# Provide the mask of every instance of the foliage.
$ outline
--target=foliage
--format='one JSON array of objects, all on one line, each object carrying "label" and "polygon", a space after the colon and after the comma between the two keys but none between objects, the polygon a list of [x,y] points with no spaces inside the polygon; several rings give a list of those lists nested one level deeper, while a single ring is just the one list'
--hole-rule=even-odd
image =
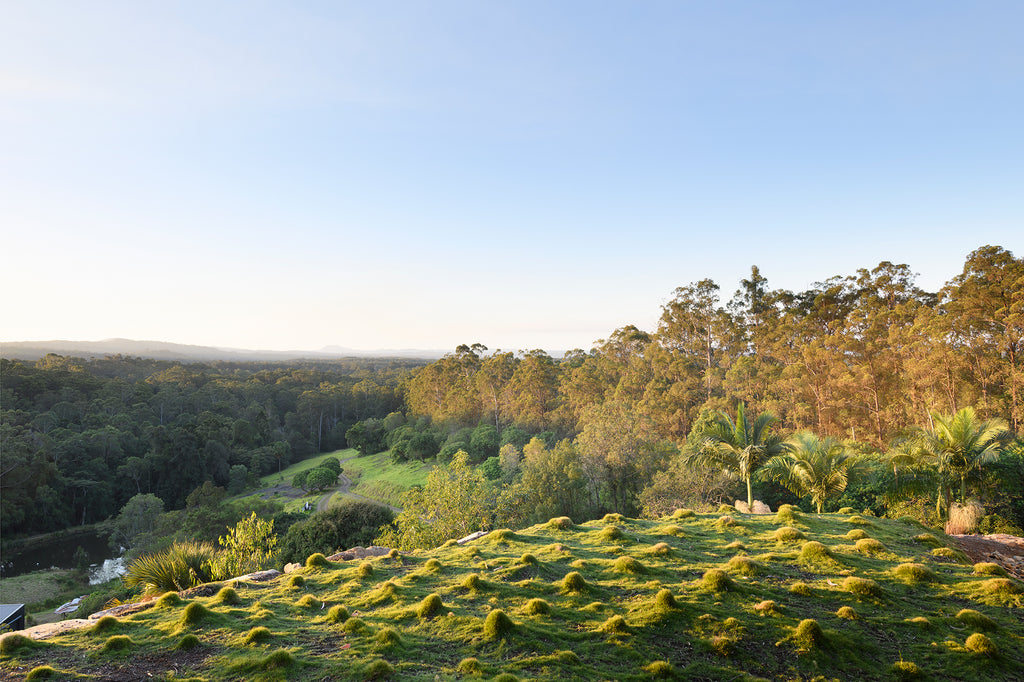
[{"label": "foliage", "polygon": [[184,590],[213,580],[214,573],[211,567],[216,555],[216,550],[212,545],[205,543],[176,543],[165,551],[141,556],[127,566],[123,581],[129,588],[141,588],[145,594],[154,594]]},{"label": "foliage", "polygon": [[241,520],[232,528],[228,528],[228,533],[218,539],[218,543],[223,548],[214,559],[211,566],[213,574],[217,579],[226,579],[244,575],[270,567],[277,543],[273,520],[261,520],[254,511],[249,517]]},{"label": "foliage", "polygon": [[372,502],[361,500],[346,500],[341,504],[313,514],[307,519],[292,525],[280,540],[276,563],[280,565],[292,562],[303,562],[311,555],[318,552],[330,555],[336,550],[370,544],[381,528],[392,522],[394,515],[388,507]]},{"label": "foliage", "polygon": [[826,500],[841,495],[858,466],[859,458],[843,444],[833,439],[820,439],[812,432],[800,432],[784,442],[785,454],[774,457],[766,463],[759,475],[778,482],[797,495],[809,495],[818,513],[823,513]]},{"label": "foliage", "polygon": [[147,493],[133,496],[122,508],[118,516],[114,521],[110,541],[112,546],[128,549],[152,545],[154,533],[157,529],[159,520],[164,510],[163,501],[154,495]]},{"label": "foliage", "polygon": [[309,471],[306,480],[306,487],[310,490],[315,491],[319,491],[333,486],[337,484],[338,473],[327,467],[318,467]]}]

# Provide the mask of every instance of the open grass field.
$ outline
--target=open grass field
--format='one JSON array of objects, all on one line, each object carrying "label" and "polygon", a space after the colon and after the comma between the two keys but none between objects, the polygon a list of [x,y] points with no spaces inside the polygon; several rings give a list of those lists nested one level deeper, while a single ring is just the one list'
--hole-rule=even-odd
[{"label": "open grass field", "polygon": [[281,483],[290,484],[296,473],[317,468],[321,462],[330,457],[334,457],[340,460],[354,457],[359,453],[354,449],[344,449],[314,456],[288,466],[279,473],[275,472],[261,477],[260,482],[261,486],[271,486]]},{"label": "open grass field", "polygon": [[94,679],[229,679],[448,680],[452,679],[625,680],[664,678],[695,680],[1024,680],[1024,586],[983,564],[973,565],[943,536],[913,523],[842,514],[806,515],[787,508],[772,516],[746,516],[725,508],[712,515],[681,511],[660,520],[632,520],[616,515],[578,525],[563,517],[522,531],[499,530],[465,545],[336,565],[316,554],[301,571],[269,582],[208,587],[206,595],[183,599],[165,595],[154,608],[122,619],[104,618],[87,629],[36,643],[9,637],[1,643],[0,676],[23,680],[37,665]]},{"label": "open grass field", "polygon": [[352,459],[343,464],[343,471],[353,482],[352,491],[369,498],[395,506],[401,506],[401,495],[412,486],[425,484],[427,476],[434,465],[433,461],[426,463],[418,461],[396,464],[392,462],[388,451],[374,455]]}]

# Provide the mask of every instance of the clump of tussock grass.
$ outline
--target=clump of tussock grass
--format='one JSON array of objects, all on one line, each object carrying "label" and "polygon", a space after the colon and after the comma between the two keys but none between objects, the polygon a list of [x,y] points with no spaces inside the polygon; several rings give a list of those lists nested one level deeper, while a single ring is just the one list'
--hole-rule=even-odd
[{"label": "clump of tussock grass", "polygon": [[1012,580],[1007,578],[991,578],[983,583],[983,591],[987,594],[995,596],[1012,595],[1020,594],[1022,591],[1020,586]]},{"label": "clump of tussock grass", "polygon": [[883,596],[882,588],[874,580],[852,576],[848,576],[842,583],[843,590],[859,596],[879,598]]},{"label": "clump of tussock grass", "polygon": [[447,549],[459,546],[458,545],[458,541],[455,539],[450,539],[441,545],[441,549]]},{"label": "clump of tussock grass", "polygon": [[116,618],[110,615],[106,615],[97,620],[90,629],[90,634],[104,634],[118,629],[120,625],[120,621]]},{"label": "clump of tussock grass", "polygon": [[25,677],[26,682],[30,682],[36,680],[50,679],[58,675],[60,673],[50,665],[43,665],[33,668]]},{"label": "clump of tussock grass", "polygon": [[729,570],[740,573],[742,575],[750,577],[758,575],[764,570],[764,566],[758,562],[746,556],[738,555],[731,558],[727,565]]},{"label": "clump of tussock grass", "polygon": [[386,627],[379,630],[374,636],[375,648],[379,650],[387,650],[397,648],[402,646],[403,642],[402,638],[397,630],[391,627]]},{"label": "clump of tussock grass", "polygon": [[590,564],[584,559],[577,559],[570,563],[570,566],[577,569],[581,569],[585,568]]},{"label": "clump of tussock grass", "polygon": [[474,591],[478,591],[484,588],[484,584],[478,573],[469,573],[462,581],[460,585],[462,588]]},{"label": "clump of tussock grass", "polygon": [[696,514],[693,510],[686,508],[679,508],[674,511],[670,517],[672,519],[678,520],[685,519],[692,519],[696,518]]},{"label": "clump of tussock grass", "polygon": [[715,521],[715,525],[719,530],[723,530],[727,528],[736,528],[742,525],[734,517],[727,515],[722,515]]},{"label": "clump of tussock grass", "polygon": [[318,552],[310,555],[305,562],[305,568],[313,570],[327,568],[331,567],[331,562],[326,558],[324,554]]},{"label": "clump of tussock grass", "polygon": [[928,630],[932,629],[932,623],[926,617],[920,616],[910,618],[905,621],[910,624],[918,627],[923,630]]},{"label": "clump of tussock grass", "polygon": [[623,556],[616,559],[613,565],[613,570],[619,573],[642,574],[646,572],[645,566],[633,557]]},{"label": "clump of tussock grass", "polygon": [[289,578],[286,585],[290,588],[299,588],[305,586],[305,578],[301,575],[296,574],[292,574]]},{"label": "clump of tussock grass", "polygon": [[185,651],[193,649],[201,645],[201,643],[198,637],[194,634],[189,633],[182,636],[173,649]]},{"label": "clump of tussock grass", "polygon": [[997,623],[992,619],[986,615],[976,610],[966,608],[959,611],[956,615],[956,619],[969,627],[979,630],[991,631],[998,628]]},{"label": "clump of tussock grass", "polygon": [[894,576],[908,583],[938,582],[938,577],[934,572],[923,564],[910,562],[900,564],[892,570]]},{"label": "clump of tussock grass", "polygon": [[319,599],[311,594],[305,594],[297,600],[294,604],[296,607],[305,609],[314,608],[320,608],[325,604]]},{"label": "clump of tussock grass", "polygon": [[290,667],[295,664],[295,659],[291,652],[286,649],[279,649],[270,653],[259,662],[259,668],[266,670],[284,669]]},{"label": "clump of tussock grass", "polygon": [[887,548],[880,542],[872,538],[865,537],[856,541],[855,546],[857,550],[863,554],[873,554],[885,552]]},{"label": "clump of tussock grass", "polygon": [[380,603],[386,601],[393,601],[398,595],[398,586],[392,578],[379,584],[375,590],[371,594],[371,599],[373,603]]},{"label": "clump of tussock grass", "polygon": [[400,558],[400,552],[396,549],[392,548],[385,557],[391,559],[396,559]]},{"label": "clump of tussock grass", "polygon": [[610,617],[599,626],[598,627],[598,631],[608,634],[623,634],[628,632],[629,628],[624,618],[620,615],[617,614]]},{"label": "clump of tussock grass", "polygon": [[6,636],[0,640],[0,655],[5,656],[10,656],[39,647],[42,644],[25,635],[15,633]]},{"label": "clump of tussock grass", "polygon": [[619,513],[609,513],[602,517],[601,522],[605,524],[617,524],[625,522],[625,517]]},{"label": "clump of tussock grass", "polygon": [[485,638],[491,640],[501,639],[505,638],[513,632],[515,625],[503,610],[499,609],[493,609],[487,616],[484,621],[483,630]]},{"label": "clump of tussock grass", "polygon": [[791,635],[782,641],[792,641],[802,650],[809,651],[823,647],[827,642],[825,634],[818,622],[814,619],[808,618],[802,620],[796,627]]},{"label": "clump of tussock grass", "polygon": [[708,591],[719,593],[731,590],[734,586],[733,582],[726,572],[720,569],[713,568],[706,571],[701,580],[701,587]]},{"label": "clump of tussock grass", "polygon": [[847,540],[855,542],[859,540],[864,539],[869,537],[867,533],[862,529],[856,528],[847,532],[844,537]]},{"label": "clump of tussock grass", "polygon": [[416,611],[418,617],[422,619],[430,619],[438,615],[444,610],[444,606],[440,596],[436,593],[432,593],[423,599],[419,604]]},{"label": "clump of tussock grass", "polygon": [[181,605],[183,602],[182,598],[175,592],[166,592],[157,599],[155,603],[155,608],[173,608]]},{"label": "clump of tussock grass", "polygon": [[990,562],[980,562],[973,565],[973,573],[976,575],[986,575],[1006,578],[1008,575],[1007,570],[998,564]]},{"label": "clump of tussock grass", "polygon": [[678,602],[670,589],[666,588],[662,588],[655,596],[655,605],[658,610],[663,611],[670,611],[678,608]]},{"label": "clump of tussock grass", "polygon": [[113,635],[106,640],[101,648],[102,652],[107,653],[123,651],[131,648],[134,644],[133,640],[128,635]]},{"label": "clump of tussock grass", "polygon": [[190,602],[184,609],[178,623],[180,627],[184,628],[196,626],[209,619],[214,615],[208,608],[196,602]]},{"label": "clump of tussock grass", "polygon": [[351,617],[344,621],[342,628],[343,631],[350,634],[361,634],[369,630],[368,626],[366,624],[362,619],[355,617]]},{"label": "clump of tussock grass", "polygon": [[923,677],[923,673],[919,667],[914,662],[901,660],[894,663],[891,668],[892,675],[896,680],[905,681],[921,679]]},{"label": "clump of tussock grass", "polygon": [[733,514],[738,513],[737,509],[732,505],[726,503],[721,503],[715,513],[722,514]]},{"label": "clump of tussock grass", "polygon": [[529,615],[540,615],[550,613],[551,607],[549,602],[541,598],[531,598],[526,604],[524,608],[524,612]]},{"label": "clump of tussock grass", "polygon": [[846,522],[854,525],[869,526],[873,525],[873,523],[864,517],[860,515],[853,515],[848,518]]},{"label": "clump of tussock grass", "polygon": [[371,577],[374,573],[374,568],[372,564],[368,561],[364,561],[359,564],[357,571],[358,576],[364,578]]},{"label": "clump of tussock grass", "polygon": [[555,655],[559,662],[569,665],[577,665],[581,662],[579,656],[574,652],[570,650],[562,650],[556,652]]},{"label": "clump of tussock grass", "polygon": [[343,605],[338,604],[333,606],[328,610],[326,618],[327,622],[334,623],[344,623],[349,617],[348,609]]},{"label": "clump of tussock grass", "polygon": [[650,552],[655,555],[664,556],[671,556],[672,550],[671,546],[664,542],[658,542],[650,548]]},{"label": "clump of tussock grass", "polygon": [[996,646],[986,635],[979,633],[974,633],[968,637],[965,643],[965,647],[972,652],[989,657],[994,657],[998,655],[998,650]]},{"label": "clump of tussock grass", "polygon": [[774,517],[774,522],[777,524],[791,525],[797,523],[800,516],[792,505],[782,505],[776,513]]},{"label": "clump of tussock grass", "polygon": [[603,541],[610,542],[621,541],[625,536],[621,528],[615,525],[608,525],[601,530],[598,534],[599,538]]},{"label": "clump of tussock grass", "polygon": [[771,600],[764,600],[753,606],[753,609],[756,613],[763,616],[766,615],[771,615],[779,613],[779,608],[775,601]]},{"label": "clump of tussock grass", "polygon": [[569,516],[561,516],[552,518],[546,523],[544,527],[550,530],[569,530],[573,529],[575,525]]},{"label": "clump of tussock grass", "polygon": [[469,657],[461,660],[457,667],[457,672],[463,675],[479,675],[483,674],[483,668],[479,660],[474,657]]},{"label": "clump of tussock grass", "polygon": [[962,551],[947,547],[939,547],[932,550],[931,554],[938,558],[947,560],[964,565],[971,563],[969,557]]},{"label": "clump of tussock grass", "polygon": [[810,564],[831,563],[836,561],[835,557],[831,551],[823,544],[817,541],[807,541],[802,546],[798,558],[799,563]]},{"label": "clump of tussock grass", "polygon": [[913,537],[916,542],[930,546],[934,548],[944,546],[944,543],[931,533],[923,533]]},{"label": "clump of tussock grass", "polygon": [[502,529],[494,530],[485,537],[486,540],[494,544],[506,544],[516,539],[517,537],[515,533],[511,530],[506,528],[507,529]]},{"label": "clump of tussock grass", "polygon": [[788,526],[782,526],[774,531],[773,536],[776,541],[782,543],[789,543],[804,539],[805,537],[804,533],[794,527]]},{"label": "clump of tussock grass", "polygon": [[232,605],[238,605],[242,603],[242,601],[237,591],[233,587],[225,586],[219,590],[213,599],[213,603],[217,604]]},{"label": "clump of tussock grass", "polygon": [[606,605],[602,602],[596,601],[588,604],[580,609],[581,611],[598,613],[602,612],[606,609]]},{"label": "clump of tussock grass", "polygon": [[843,507],[839,509],[837,513],[842,514],[854,514],[856,510],[852,507]]},{"label": "clump of tussock grass", "polygon": [[425,570],[431,572],[440,572],[442,569],[442,564],[438,559],[434,558],[430,558],[425,562],[424,567]]},{"label": "clump of tussock grass", "polygon": [[530,553],[523,553],[519,559],[519,563],[523,564],[536,566],[538,563],[538,559],[534,554]]},{"label": "clump of tussock grass", "polygon": [[801,581],[796,581],[787,589],[790,593],[802,596],[812,596],[812,591],[809,585]]},{"label": "clump of tussock grass", "polygon": [[948,535],[962,535],[977,532],[981,521],[985,514],[984,508],[976,502],[969,502],[964,505],[953,503],[950,507],[948,517],[944,527],[944,532]]},{"label": "clump of tussock grass", "polygon": [[369,662],[360,669],[360,673],[363,680],[372,681],[385,679],[391,677],[395,672],[394,668],[388,661],[378,658]]},{"label": "clump of tussock grass", "polygon": [[836,616],[842,619],[849,620],[857,620],[859,617],[855,609],[847,605],[843,605],[836,612]]},{"label": "clump of tussock grass", "polygon": [[675,676],[675,669],[670,662],[663,660],[659,660],[647,664],[643,669],[648,676],[653,679],[667,679]]},{"label": "clump of tussock grass", "polygon": [[579,572],[573,571],[568,573],[563,577],[560,588],[561,593],[579,593],[587,591],[589,587],[586,581]]},{"label": "clump of tussock grass", "polygon": [[264,643],[268,641],[272,638],[272,634],[269,629],[263,626],[258,626],[250,629],[244,636],[242,642],[246,646],[250,646]]},{"label": "clump of tussock grass", "polygon": [[520,682],[520,678],[515,675],[511,673],[501,673],[492,680],[492,682]]},{"label": "clump of tussock grass", "polygon": [[685,537],[685,532],[683,528],[674,524],[670,524],[655,530],[655,533],[663,535],[669,535],[675,537]]}]

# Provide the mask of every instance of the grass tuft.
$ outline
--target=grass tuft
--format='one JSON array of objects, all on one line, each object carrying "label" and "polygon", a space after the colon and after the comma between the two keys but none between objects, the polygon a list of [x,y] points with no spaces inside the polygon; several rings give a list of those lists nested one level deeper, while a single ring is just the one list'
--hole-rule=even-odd
[{"label": "grass tuft", "polygon": [[399,632],[392,627],[385,627],[378,631],[374,637],[374,641],[376,645],[377,649],[391,649],[400,647],[404,644]]},{"label": "grass tuft", "polygon": [[643,668],[648,676],[654,679],[666,679],[674,676],[675,670],[671,663],[663,660],[654,661]]},{"label": "grass tuft", "polygon": [[893,677],[897,680],[905,681],[921,679],[923,674],[919,667],[914,662],[900,660],[893,664],[891,670]]},{"label": "grass tuft", "polygon": [[706,571],[703,576],[701,582],[701,586],[706,590],[717,593],[731,590],[734,585],[726,572],[720,569],[713,568]]},{"label": "grass tuft", "polygon": [[551,608],[550,603],[543,599],[539,598],[532,598],[525,604],[524,611],[529,615],[541,615],[550,613]]},{"label": "grass tuft", "polygon": [[175,650],[180,650],[184,651],[197,648],[201,643],[198,637],[192,633],[182,636],[175,646]]},{"label": "grass tuft", "polygon": [[812,591],[809,585],[801,581],[797,581],[790,586],[788,591],[793,594],[796,594],[802,596],[812,596]]},{"label": "grass tuft", "polygon": [[787,543],[793,542],[804,539],[805,535],[799,530],[790,526],[784,526],[775,530],[773,534],[775,541]]},{"label": "grass tuft", "polygon": [[495,609],[490,612],[485,619],[483,629],[485,638],[492,640],[501,639],[506,637],[513,631],[515,626],[511,619],[500,609]]},{"label": "grass tuft", "polygon": [[720,529],[740,527],[741,523],[731,516],[727,515],[722,515],[716,520],[715,524]]},{"label": "grass tuft", "polygon": [[250,646],[257,644],[261,644],[268,641],[272,638],[272,634],[268,628],[262,626],[258,626],[250,629],[243,638],[243,645]]},{"label": "grass tuft", "polygon": [[845,578],[842,584],[843,590],[859,596],[863,596],[879,598],[883,596],[883,592],[881,587],[874,580],[852,576]]},{"label": "grass tuft", "polygon": [[870,537],[863,529],[856,528],[847,532],[844,537],[848,540],[856,542],[856,541]]},{"label": "grass tuft", "polygon": [[305,567],[308,569],[321,569],[330,567],[331,563],[323,554],[318,552],[313,554],[308,557],[305,563]]},{"label": "grass tuft", "polygon": [[260,667],[267,670],[281,669],[290,667],[296,662],[291,652],[285,649],[279,649],[272,652],[261,661]]},{"label": "grass tuft", "polygon": [[833,553],[823,544],[817,541],[808,541],[803,544],[798,558],[799,562],[807,564],[812,564],[836,561]]},{"label": "grass tuft", "polygon": [[933,571],[924,565],[919,563],[902,563],[893,569],[893,574],[902,580],[909,583],[938,582],[938,577]]},{"label": "grass tuft", "polygon": [[626,556],[618,557],[613,564],[613,571],[620,573],[642,574],[646,572],[646,568],[639,561],[632,557]]},{"label": "grass tuft", "polygon": [[1007,578],[991,578],[983,583],[983,590],[986,594],[998,596],[1005,595],[1013,595],[1018,594],[1022,591],[1019,585],[1012,580]]},{"label": "grass tuft", "polygon": [[287,585],[292,588],[296,588],[303,587],[306,583],[305,579],[302,575],[292,574],[288,580]]},{"label": "grass tuft", "polygon": [[862,516],[858,515],[854,515],[847,518],[847,523],[856,525],[869,526],[873,525],[872,522]]},{"label": "grass tuft", "polygon": [[333,605],[328,611],[327,616],[327,621],[331,623],[344,623],[349,617],[348,609],[343,605]]},{"label": "grass tuft", "polygon": [[183,602],[182,598],[175,592],[167,592],[156,600],[155,605],[156,608],[173,608],[181,605]]},{"label": "grass tuft", "polygon": [[586,591],[588,588],[588,584],[581,574],[575,571],[573,571],[566,574],[563,579],[561,585],[561,592],[566,593],[577,593]]},{"label": "grass tuft", "polygon": [[921,544],[924,544],[933,547],[940,547],[944,546],[944,543],[931,533],[923,533],[914,537],[915,541]]},{"label": "grass tuft", "polygon": [[791,525],[797,522],[800,517],[795,507],[791,505],[782,505],[775,515],[774,519],[775,523],[780,524]]},{"label": "grass tuft", "polygon": [[946,547],[939,547],[932,550],[932,555],[936,557],[952,561],[959,564],[966,565],[971,563],[969,557],[962,551]]},{"label": "grass tuft", "polygon": [[755,576],[760,574],[763,570],[764,566],[758,562],[746,556],[738,555],[731,558],[728,564],[728,569],[746,576]]},{"label": "grass tuft", "polygon": [[672,591],[667,588],[663,588],[655,595],[655,603],[657,608],[662,611],[666,611],[673,610],[678,608],[678,603]]},{"label": "grass tuft", "polygon": [[845,605],[836,610],[836,616],[842,619],[849,620],[857,620],[859,617],[856,611],[852,607]]},{"label": "grass tuft", "polygon": [[6,656],[10,656],[20,651],[26,651],[41,646],[38,642],[27,636],[19,634],[11,634],[0,639],[0,655]]},{"label": "grass tuft", "polygon": [[362,679],[369,681],[381,680],[392,676],[395,671],[393,666],[385,660],[381,659],[374,659],[363,667],[361,671]]},{"label": "grass tuft", "polygon": [[464,675],[479,675],[483,673],[483,668],[479,660],[474,657],[463,658],[457,666],[457,672],[458,672]]},{"label": "grass tuft", "polygon": [[602,529],[598,534],[600,539],[604,541],[618,541],[624,539],[624,533],[617,525],[609,525]]},{"label": "grass tuft", "polygon": [[754,611],[760,615],[770,615],[778,613],[778,607],[775,601],[771,600],[763,600],[753,607]]},{"label": "grass tuft", "polygon": [[1008,573],[1003,567],[998,564],[989,562],[980,562],[973,565],[973,573],[976,575],[984,575],[1001,577],[1005,578],[1008,577]]},{"label": "grass tuft", "polygon": [[956,614],[956,619],[962,623],[976,630],[982,630],[989,631],[997,629],[998,625],[994,620],[978,611],[973,609],[962,609]]},{"label": "grass tuft", "polygon": [[438,615],[444,610],[444,606],[440,596],[436,593],[432,593],[423,599],[418,606],[416,612],[418,617],[422,619],[430,619]]},{"label": "grass tuft", "polygon": [[884,552],[886,551],[885,546],[877,540],[865,536],[864,538],[857,540],[855,544],[856,549],[863,554],[867,554],[869,555]]},{"label": "grass tuft", "polygon": [[357,572],[359,577],[366,578],[372,576],[374,572],[374,568],[372,564],[368,561],[363,561],[359,566]]},{"label": "grass tuft", "polygon": [[839,515],[840,514],[853,514],[855,513],[855,509],[851,507],[843,507],[838,510]]},{"label": "grass tuft", "polygon": [[516,535],[512,530],[505,528],[507,529],[500,529],[493,531],[486,536],[486,539],[494,544],[507,543],[516,539]]},{"label": "grass tuft", "polygon": [[722,503],[718,508],[715,513],[722,514],[733,514],[738,513],[736,507],[730,504]]},{"label": "grass tuft", "polygon": [[213,600],[213,603],[217,604],[232,605],[238,605],[242,603],[242,601],[237,591],[233,587],[225,586],[218,591]]},{"label": "grass tuft", "polygon": [[538,561],[535,555],[531,553],[524,553],[519,559],[519,563],[530,565],[537,565]]},{"label": "grass tuft", "polygon": [[213,615],[211,611],[201,604],[195,602],[191,602],[185,607],[179,620],[179,626],[184,627],[192,627],[197,625],[208,619]]},{"label": "grass tuft", "polygon": [[546,528],[550,530],[570,530],[574,528],[574,524],[570,517],[565,516],[551,518],[545,525]]},{"label": "grass tuft", "polygon": [[693,510],[685,508],[679,508],[674,511],[670,518],[679,520],[680,519],[691,519],[696,518],[696,514]]},{"label": "grass tuft", "polygon": [[685,537],[685,532],[683,528],[679,526],[674,524],[670,524],[663,527],[659,529],[659,533],[664,535],[668,535],[676,537]]},{"label": "grass tuft", "polygon": [[365,622],[359,618],[353,617],[347,619],[342,627],[343,631],[350,634],[360,634],[365,632],[369,629]]},{"label": "grass tuft", "polygon": [[664,542],[659,542],[651,547],[651,553],[656,555],[663,556],[670,556],[672,552],[671,546]]},{"label": "grass tuft", "polygon": [[799,623],[792,636],[793,641],[802,649],[807,650],[811,650],[822,647],[826,642],[826,638],[824,632],[816,620],[808,618],[803,620]]},{"label": "grass tuft", "polygon": [[607,513],[601,520],[602,523],[607,524],[616,524],[621,523],[626,519],[623,515],[619,513]]},{"label": "grass tuft", "polygon": [[102,634],[111,632],[119,628],[120,622],[117,618],[108,615],[100,618],[95,623],[90,629],[90,634]]},{"label": "grass tuft", "polygon": [[424,567],[427,571],[434,572],[440,572],[442,569],[442,565],[440,561],[436,558],[432,558],[425,561]]},{"label": "grass tuft", "polygon": [[320,599],[311,594],[305,594],[294,603],[296,607],[307,609],[312,608],[322,608],[324,604]]},{"label": "grass tuft", "polygon": [[481,590],[484,586],[483,581],[477,573],[469,573],[464,579],[461,584],[463,588],[475,591]]},{"label": "grass tuft", "polygon": [[132,647],[134,643],[130,637],[126,635],[115,635],[108,638],[104,643],[101,649],[102,652],[106,653],[123,651]]},{"label": "grass tuft", "polygon": [[36,680],[50,679],[57,676],[60,673],[55,669],[48,665],[42,665],[34,668],[26,675],[25,680],[28,682]]},{"label": "grass tuft", "polygon": [[624,618],[620,615],[613,615],[601,624],[598,628],[599,631],[610,634],[621,634],[629,632],[629,628]]},{"label": "grass tuft", "polygon": [[930,630],[932,627],[932,623],[927,618],[922,616],[918,616],[906,620],[907,623],[914,625],[918,627],[923,630]]},{"label": "grass tuft", "polygon": [[998,654],[998,650],[996,646],[986,635],[979,633],[974,633],[968,637],[964,644],[966,648],[975,653],[990,657],[994,657]]}]

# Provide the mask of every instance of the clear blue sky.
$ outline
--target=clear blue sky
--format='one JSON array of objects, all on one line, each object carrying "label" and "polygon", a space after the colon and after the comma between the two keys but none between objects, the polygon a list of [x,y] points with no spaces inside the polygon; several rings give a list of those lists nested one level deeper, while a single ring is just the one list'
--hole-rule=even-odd
[{"label": "clear blue sky", "polygon": [[0,195],[2,340],[135,338],[243,348],[312,350],[325,346],[443,349],[478,341],[493,349],[584,348],[627,323],[651,330],[675,288],[710,276],[728,298],[756,263],[772,286],[794,290],[886,260],[912,265],[923,287],[935,290],[960,271],[968,251],[993,243],[1024,256],[1024,4],[1017,2],[523,2],[102,2],[1,0],[0,5]]}]

